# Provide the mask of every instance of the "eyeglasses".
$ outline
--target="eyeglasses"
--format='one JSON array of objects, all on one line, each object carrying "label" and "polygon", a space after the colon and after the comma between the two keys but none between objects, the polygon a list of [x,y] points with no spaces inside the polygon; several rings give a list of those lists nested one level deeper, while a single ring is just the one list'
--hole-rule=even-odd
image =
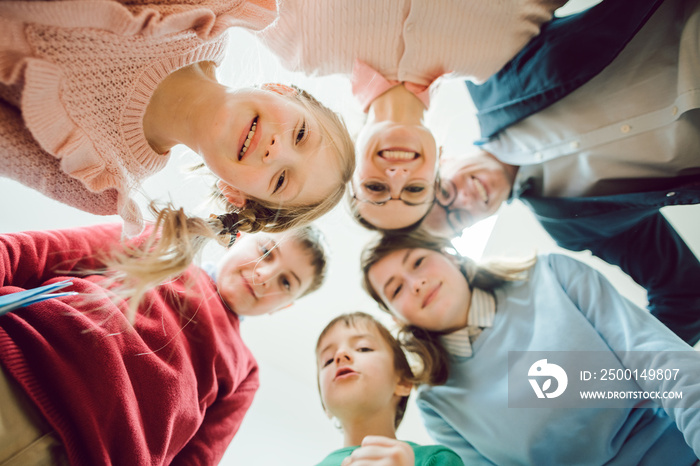
[{"label": "eyeglasses", "polygon": [[409,206],[415,206],[434,203],[437,198],[437,193],[440,183],[438,178],[433,187],[433,197],[426,200],[421,200],[424,196],[425,190],[430,188],[422,184],[412,184],[403,188],[398,198],[391,197],[390,188],[386,183],[374,180],[364,181],[362,185],[364,189],[363,192],[369,197],[365,198],[358,197],[351,182],[350,187],[352,194],[352,198],[358,201],[378,206],[384,205],[391,200],[399,200]]},{"label": "eyeglasses", "polygon": [[473,222],[467,222],[462,218],[464,213],[463,209],[453,209],[451,208],[455,201],[457,196],[457,189],[454,183],[449,179],[440,183],[439,188],[436,192],[435,203],[444,209],[445,213],[445,219],[449,228],[453,235],[460,236],[462,232],[462,225]]}]

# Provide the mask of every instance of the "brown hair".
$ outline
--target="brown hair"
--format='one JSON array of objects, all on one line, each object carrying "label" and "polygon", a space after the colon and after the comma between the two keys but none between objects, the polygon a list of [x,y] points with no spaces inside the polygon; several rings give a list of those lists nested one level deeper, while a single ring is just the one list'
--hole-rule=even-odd
[{"label": "brown hair", "polygon": [[[320,344],[323,338],[337,325],[343,324],[347,327],[356,327],[360,325],[372,326],[377,330],[381,337],[389,346],[393,355],[394,368],[403,380],[407,381],[414,382],[414,377],[410,366],[399,342],[392,335],[389,330],[372,316],[366,313],[358,311],[339,315],[329,322],[319,335],[316,346],[316,353],[318,354]],[[403,396],[400,400],[397,406],[395,421],[395,428],[398,428],[404,416],[409,396]],[[320,403],[324,404],[322,398]]]},{"label": "brown hair", "polygon": [[303,292],[302,297],[307,295],[319,289],[326,277],[327,269],[327,256],[325,244],[321,230],[313,225],[307,225],[301,228],[297,228],[285,233],[285,239],[290,239],[297,242],[311,257],[311,264],[314,270],[314,277],[308,288]]},{"label": "brown hair", "polygon": [[229,239],[238,231],[253,233],[261,231],[280,232],[306,225],[327,213],[341,201],[355,166],[354,145],[342,118],[305,91],[295,87],[298,93],[288,98],[296,100],[317,118],[322,134],[322,140],[334,147],[340,165],[341,181],[333,192],[317,203],[303,206],[283,206],[252,198],[241,209],[228,203],[219,189],[215,186],[213,197],[225,206],[227,213],[225,226],[221,220],[222,216],[206,219],[188,216],[182,208],[175,208],[171,204],[159,209],[153,202],[149,207],[155,218],[155,226],[150,237],[145,241],[146,247],[115,255],[109,262],[108,266],[127,281],[133,284],[133,289],[123,297],[130,299],[129,314],[132,319],[141,300],[148,290],[184,272],[209,239],[216,239],[224,245],[229,244]]},{"label": "brown hair", "polygon": [[[385,234],[366,245],[362,253],[361,262],[363,277],[362,286],[384,312],[392,313],[372,286],[369,280],[369,272],[372,267],[393,252],[406,249],[426,249],[454,257],[458,262],[460,270],[471,289],[475,287],[485,291],[492,291],[508,282],[527,279],[529,270],[533,267],[536,261],[536,256],[523,260],[515,260],[495,259],[479,264],[466,257],[448,252],[454,249],[448,239],[430,235],[422,229],[406,234]],[[425,330],[409,324],[404,324],[400,327],[398,338],[406,351],[417,356],[423,368],[416,374],[416,382],[432,385],[440,385],[445,383],[449,374],[449,366],[448,355],[440,341],[441,332]]]}]

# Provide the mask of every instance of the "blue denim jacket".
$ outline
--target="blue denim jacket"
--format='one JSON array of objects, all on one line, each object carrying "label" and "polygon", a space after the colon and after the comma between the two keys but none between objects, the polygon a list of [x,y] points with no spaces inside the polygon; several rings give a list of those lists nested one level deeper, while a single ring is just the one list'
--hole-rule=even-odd
[{"label": "blue denim jacket", "polygon": [[475,106],[481,130],[481,139],[475,144],[483,144],[503,129],[549,106],[581,86],[609,65],[664,0],[603,0],[602,2],[584,11],[561,18],[555,18],[541,28],[540,34],[531,40],[519,53],[496,74],[479,86],[467,80],[467,86]]}]

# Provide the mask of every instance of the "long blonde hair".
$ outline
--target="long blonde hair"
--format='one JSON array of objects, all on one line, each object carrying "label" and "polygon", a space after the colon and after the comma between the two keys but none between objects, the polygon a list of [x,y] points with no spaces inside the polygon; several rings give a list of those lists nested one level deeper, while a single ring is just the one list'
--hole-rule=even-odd
[{"label": "long blonde hair", "polygon": [[[363,276],[362,286],[383,311],[391,313],[389,308],[369,282],[369,270],[381,260],[395,251],[406,249],[427,249],[457,258],[460,270],[471,289],[476,288],[486,291],[492,291],[509,282],[528,279],[529,271],[537,261],[535,256],[522,260],[494,259],[478,264],[472,260],[457,253],[450,253],[453,249],[448,239],[430,235],[421,228],[409,233],[397,234],[385,233],[367,245],[362,252],[361,261]],[[415,374],[415,382],[433,385],[440,385],[445,383],[449,374],[448,356],[440,341],[441,333],[427,330],[408,324],[401,324],[398,337],[407,352],[416,355],[423,368]]]},{"label": "long blonde hair", "polygon": [[355,167],[354,145],[345,124],[339,115],[322,104],[307,92],[297,88],[297,93],[289,98],[295,99],[317,118],[322,134],[322,140],[333,147],[340,165],[341,181],[332,193],[317,203],[300,206],[283,206],[251,198],[241,209],[229,203],[219,189],[215,186],[213,197],[223,205],[228,215],[205,219],[187,215],[183,209],[168,205],[160,208],[151,202],[150,209],[155,218],[155,224],[150,237],[145,240],[144,247],[115,254],[108,262],[108,267],[132,286],[130,292],[123,297],[130,299],[129,314],[133,317],[144,294],[150,289],[184,272],[210,239],[215,239],[227,246],[237,231],[252,233],[262,231],[275,233],[304,226],[327,213],[341,201]]}]

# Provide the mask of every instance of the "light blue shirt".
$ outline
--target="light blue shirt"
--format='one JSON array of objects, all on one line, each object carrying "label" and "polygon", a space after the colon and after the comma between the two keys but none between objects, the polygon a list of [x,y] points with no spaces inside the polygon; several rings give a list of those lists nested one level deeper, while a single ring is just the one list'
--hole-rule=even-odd
[{"label": "light blue shirt", "polygon": [[[456,451],[466,464],[529,465],[583,465],[692,464],[700,450],[700,355],[649,314],[622,297],[603,276],[591,268],[567,256],[553,254],[539,257],[528,281],[509,283],[495,291],[496,309],[493,327],[484,329],[473,343],[473,355],[469,357],[451,356],[449,378],[445,385],[419,388],[417,402],[427,428],[436,441]],[[674,408],[667,402],[667,409],[652,403],[650,408],[636,408],[634,399],[619,408],[508,408],[508,385],[509,351],[596,351],[615,352],[622,367],[639,366],[641,361],[632,361],[637,355],[652,352],[662,359],[668,351],[675,351],[673,363],[684,376],[672,382],[646,381],[637,382],[643,390],[683,390],[683,404],[692,408]],[[515,396],[533,396],[530,392],[509,394]],[[639,351],[627,354],[618,351]]]}]

